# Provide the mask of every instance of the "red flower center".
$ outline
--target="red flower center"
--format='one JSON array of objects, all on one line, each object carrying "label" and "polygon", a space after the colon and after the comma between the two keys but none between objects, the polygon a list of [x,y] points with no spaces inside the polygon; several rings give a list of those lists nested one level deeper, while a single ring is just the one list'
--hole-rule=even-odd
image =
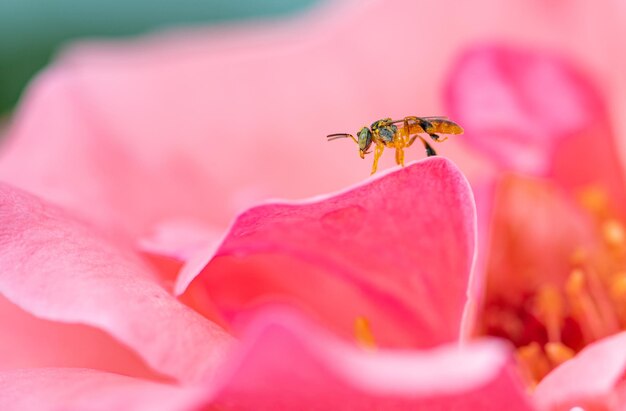
[{"label": "red flower center", "polygon": [[[543,182],[512,179],[500,193],[501,206],[509,205],[512,212],[496,214],[492,254],[488,266],[487,297],[481,321],[480,333],[509,339],[517,348],[517,357],[521,371],[532,387],[555,367],[572,357],[588,344],[626,328],[626,231],[624,222],[611,211],[605,194],[596,189],[585,190],[574,202],[562,201],[561,193],[553,187]],[[530,215],[538,216],[535,221],[526,219]],[[502,261],[509,262],[508,268]]]}]

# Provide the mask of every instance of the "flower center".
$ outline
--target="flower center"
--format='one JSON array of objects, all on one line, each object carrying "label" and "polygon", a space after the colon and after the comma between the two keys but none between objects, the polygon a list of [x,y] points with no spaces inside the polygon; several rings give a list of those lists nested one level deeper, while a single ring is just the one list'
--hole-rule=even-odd
[{"label": "flower center", "polygon": [[[517,299],[489,298],[489,290],[483,318],[482,333],[509,339],[517,348],[516,353],[521,372],[533,387],[552,369],[571,358],[588,344],[626,328],[626,229],[624,223],[609,211],[605,197],[595,189],[585,191],[580,197],[579,207],[592,217],[592,241],[583,246],[575,247],[569,251],[570,259],[563,267],[568,267],[564,273],[551,276],[543,273],[519,274],[523,278],[532,278],[535,282]],[[545,249],[542,256],[531,256],[535,259],[552,259],[558,253],[551,249]],[[560,219],[560,215],[555,215],[553,219]]]}]

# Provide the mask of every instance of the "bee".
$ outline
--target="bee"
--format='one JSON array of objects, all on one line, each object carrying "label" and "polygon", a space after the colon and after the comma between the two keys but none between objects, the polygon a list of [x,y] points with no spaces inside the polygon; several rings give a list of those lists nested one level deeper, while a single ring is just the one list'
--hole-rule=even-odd
[{"label": "bee", "polygon": [[434,142],[444,142],[448,137],[441,138],[440,134],[451,135],[458,135],[463,133],[462,127],[445,117],[422,117],[408,116],[400,120],[394,120],[387,118],[375,121],[370,127],[364,126],[357,133],[357,138],[347,133],[340,133],[328,135],[326,140],[330,141],[342,138],[350,138],[358,145],[360,157],[364,159],[372,144],[375,144],[374,153],[374,160],[371,172],[373,175],[377,170],[378,162],[385,147],[395,148],[396,163],[404,167],[404,149],[410,147],[417,138],[423,143],[427,156],[435,156],[436,152],[432,147],[420,134],[427,134]]}]

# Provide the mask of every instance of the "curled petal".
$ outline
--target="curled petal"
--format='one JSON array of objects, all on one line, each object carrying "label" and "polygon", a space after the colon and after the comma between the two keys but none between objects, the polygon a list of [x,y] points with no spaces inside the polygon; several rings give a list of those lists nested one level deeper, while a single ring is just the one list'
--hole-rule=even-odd
[{"label": "curled petal", "polygon": [[199,404],[204,400],[197,388],[183,388],[166,384],[152,382],[120,375],[85,369],[55,368],[37,368],[21,370],[0,371],[0,409],[7,411],[82,411],[86,410],[97,411],[121,410],[126,411],[195,411],[199,409]]},{"label": "curled petal", "polygon": [[99,410],[150,410],[187,411],[203,409],[269,410],[330,409],[353,410],[373,409],[380,410],[420,409],[425,411],[446,409],[487,411],[494,410],[531,411],[528,399],[511,366],[511,353],[506,345],[494,340],[472,343],[463,348],[451,345],[421,352],[409,351],[404,352],[368,351],[345,344],[290,311],[275,308],[258,316],[246,334],[242,345],[237,348],[210,385],[196,384],[180,387],[91,370],[43,368],[0,372],[0,408],[7,411]]},{"label": "curled petal", "polygon": [[531,410],[526,394],[511,367],[512,356],[506,345],[494,340],[471,343],[463,348],[453,345],[442,346],[428,351],[367,351],[344,344],[287,311],[271,310],[257,320],[247,333],[239,353],[227,367],[216,393],[215,405],[228,404],[242,410],[289,410],[313,408],[322,409],[359,410],[365,409],[388,410],[419,409],[424,411],[449,409],[460,410]]},{"label": "curled petal", "polygon": [[82,324],[57,322],[38,318],[16,306],[0,294],[0,328],[7,337],[0,339],[0,371],[21,368],[65,367],[82,368],[89,368],[142,378],[162,380],[163,376],[149,368],[141,357],[107,333],[97,328]]},{"label": "curled petal", "polygon": [[[392,172],[341,193],[297,203],[272,203],[252,208],[239,216],[209,263],[192,285],[208,292],[224,315],[232,318],[256,304],[274,299],[290,302],[311,313],[340,334],[352,340],[354,319],[363,315],[368,318],[381,344],[399,346],[430,346],[459,339],[462,314],[467,300],[468,282],[474,259],[476,226],[473,198],[466,180],[452,163],[442,158],[426,160]],[[181,278],[176,290],[185,290],[187,278]]]},{"label": "curled petal", "polygon": [[229,344],[231,338],[215,325],[179,302],[159,284],[151,270],[135,255],[118,243],[100,237],[89,227],[73,219],[60,210],[28,194],[4,184],[0,184],[0,292],[9,300],[26,311],[40,318],[65,323],[79,323],[99,328],[133,349],[155,370],[182,380],[193,380],[211,373],[222,358],[223,351]]}]

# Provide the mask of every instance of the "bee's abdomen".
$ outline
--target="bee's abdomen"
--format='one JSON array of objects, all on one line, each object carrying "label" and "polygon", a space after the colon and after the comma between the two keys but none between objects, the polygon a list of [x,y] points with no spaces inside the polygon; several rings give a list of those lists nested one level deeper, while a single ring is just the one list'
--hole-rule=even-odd
[{"label": "bee's abdomen", "polygon": [[463,134],[463,128],[457,124],[451,121],[445,120],[429,120],[424,130],[428,133],[455,134],[453,135]]}]

